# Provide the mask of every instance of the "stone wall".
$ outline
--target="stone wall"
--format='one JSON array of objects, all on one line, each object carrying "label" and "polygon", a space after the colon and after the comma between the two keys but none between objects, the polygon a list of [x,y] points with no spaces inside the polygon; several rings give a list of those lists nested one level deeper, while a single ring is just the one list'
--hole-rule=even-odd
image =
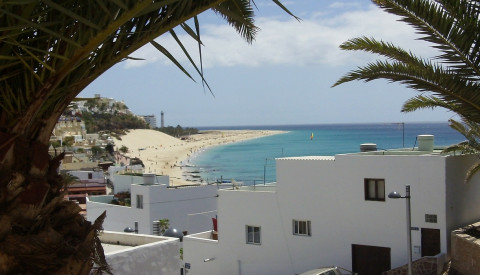
[{"label": "stone wall", "polygon": [[[465,233],[463,229],[457,229],[451,233],[451,246],[452,250],[451,261],[451,266],[453,269],[461,274],[480,274],[480,240],[475,237],[469,235]],[[469,227],[473,228],[476,227],[480,227],[480,222],[474,224]]]},{"label": "stone wall", "polygon": [[[439,254],[431,257],[423,257],[417,260],[412,263],[412,274],[433,275],[437,275],[442,273],[445,262],[445,254]],[[395,269],[390,270],[382,273],[382,275],[408,275],[408,265],[404,265]]]}]

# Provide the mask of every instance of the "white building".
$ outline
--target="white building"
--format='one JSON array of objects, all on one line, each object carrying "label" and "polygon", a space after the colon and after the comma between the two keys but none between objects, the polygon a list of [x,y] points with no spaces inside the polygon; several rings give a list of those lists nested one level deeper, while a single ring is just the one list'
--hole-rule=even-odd
[{"label": "white building", "polygon": [[151,128],[156,128],[157,126],[156,116],[154,115],[142,115],[143,119],[149,124]]},{"label": "white building", "polygon": [[81,181],[96,180],[100,180],[105,181],[105,176],[103,170],[70,170],[72,171],[67,171],[67,173],[73,176],[79,178],[77,179]]},{"label": "white building", "polygon": [[[96,219],[103,211],[107,211],[107,216],[102,226],[107,230],[116,231],[123,231],[127,227],[133,227],[135,222],[138,222],[138,232],[142,234],[153,234],[153,221],[157,221],[161,219],[168,219],[170,224],[170,228],[174,228],[180,231],[188,231],[188,233],[196,233],[212,229],[212,218],[216,217],[217,199],[217,186],[213,185],[209,185],[178,187],[170,187],[166,184],[169,180],[168,176],[156,176],[153,174],[145,174],[143,178],[138,176],[125,176],[115,175],[114,187],[115,193],[121,192],[130,191],[131,206],[123,206],[111,204],[115,196],[93,196],[87,199],[87,220],[92,221]],[[122,181],[117,180],[117,177],[122,178]]]},{"label": "white building", "polygon": [[480,175],[475,176],[468,185],[463,182],[466,171],[477,157],[464,155],[452,156],[440,155],[438,150],[422,151],[405,150],[368,152],[331,156],[284,158],[277,159],[277,185],[275,189],[219,190],[218,207],[218,241],[212,239],[209,231],[184,237],[184,263],[190,267],[189,274],[296,274],[323,266],[338,266],[361,273],[374,275],[407,264],[406,199],[389,199],[388,194],[394,190],[405,196],[405,185],[411,185],[412,254],[415,261],[425,255],[449,254],[450,231],[480,219]]}]

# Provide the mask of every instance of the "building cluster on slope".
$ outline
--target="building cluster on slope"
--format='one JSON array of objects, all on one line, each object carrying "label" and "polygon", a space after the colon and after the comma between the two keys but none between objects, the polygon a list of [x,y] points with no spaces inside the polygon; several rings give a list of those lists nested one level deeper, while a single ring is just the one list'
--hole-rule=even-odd
[{"label": "building cluster on slope", "polygon": [[[82,117],[83,112],[91,112],[117,114],[132,114],[126,105],[122,102],[117,101],[111,98],[103,98],[97,93],[94,98],[90,100],[75,101],[59,119],[52,133],[50,140],[51,144],[49,152],[53,156],[63,153],[65,154],[58,172],[70,174],[72,182],[66,187],[67,194],[64,198],[68,199],[78,201],[84,210],[86,206],[86,197],[92,195],[106,195],[110,189],[108,184],[111,183],[108,172],[108,167],[116,164],[122,166],[127,166],[135,164],[141,164],[141,160],[127,157],[114,149],[114,145],[113,133],[106,132],[92,133],[87,133],[85,122]],[[150,120],[156,121],[154,115],[148,116]],[[143,119],[143,115],[138,117]]]},{"label": "building cluster on slope", "polygon": [[[157,124],[155,115],[136,115],[132,113],[124,103],[111,98],[103,98],[97,93],[93,99],[77,101],[73,104],[69,106],[68,110],[60,117],[52,134],[51,139],[52,143],[56,141],[62,146],[66,138],[72,139],[73,143],[72,145],[81,146],[105,146],[108,144],[113,144],[113,138],[106,133],[87,133],[85,123],[82,118],[82,113],[86,112],[116,114],[126,114],[133,115],[143,120],[149,124],[151,128],[157,128],[156,123]],[[163,116],[164,114],[162,110],[162,126],[163,124]]]}]

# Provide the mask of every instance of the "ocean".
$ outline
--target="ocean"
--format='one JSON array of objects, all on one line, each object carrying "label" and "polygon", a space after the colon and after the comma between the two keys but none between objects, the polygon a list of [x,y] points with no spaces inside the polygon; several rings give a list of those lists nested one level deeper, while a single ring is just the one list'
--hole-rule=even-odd
[{"label": "ocean", "polygon": [[423,134],[430,134],[435,136],[435,146],[443,146],[455,144],[466,139],[462,135],[449,127],[447,122],[442,123],[388,123],[366,124],[343,124],[252,126],[218,127],[200,127],[199,130],[279,130],[288,131],[288,133],[259,138],[226,145],[217,146],[206,150],[190,159],[192,165],[189,169],[202,179],[209,182],[234,180],[246,184],[261,184],[276,181],[275,158],[298,156],[332,156],[336,154],[360,152],[360,144],[367,143],[376,143],[378,150],[402,148],[412,148],[416,146],[416,136]]}]

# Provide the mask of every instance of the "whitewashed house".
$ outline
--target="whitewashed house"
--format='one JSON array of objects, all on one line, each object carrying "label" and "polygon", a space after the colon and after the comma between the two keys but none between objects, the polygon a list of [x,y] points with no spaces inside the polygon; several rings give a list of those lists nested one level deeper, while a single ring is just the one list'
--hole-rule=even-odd
[{"label": "whitewashed house", "polygon": [[105,182],[105,176],[103,170],[95,169],[96,170],[92,169],[93,170],[75,170],[67,171],[67,173],[73,176],[78,178],[78,180],[83,181],[93,180]]},{"label": "whitewashed house", "polygon": [[184,261],[190,275],[197,274],[296,274],[319,267],[335,265],[364,274],[375,274],[407,264],[406,199],[388,199],[388,194],[394,190],[405,196],[405,185],[411,185],[412,256],[414,261],[424,256],[444,253],[448,258],[450,231],[480,219],[480,175],[476,175],[467,185],[463,182],[466,171],[477,158],[469,155],[446,156],[433,149],[433,144],[418,144],[420,149],[376,151],[328,156],[291,157],[277,159],[277,188],[228,190],[219,190],[218,207],[218,241],[212,238],[209,231],[184,237]]},{"label": "whitewashed house", "polygon": [[93,221],[101,214],[105,211],[107,211],[105,220],[103,226],[106,230],[123,232],[128,227],[133,228],[136,221],[138,224],[138,233],[143,234],[153,234],[153,222],[163,219],[168,219],[170,224],[170,228],[174,228],[181,232],[196,233],[212,229],[212,218],[216,217],[217,201],[217,186],[213,185],[185,186],[172,187],[168,186],[169,179],[168,176],[157,176],[153,174],[145,174],[142,176],[115,175],[114,188],[116,193],[123,191],[130,191],[131,206],[125,206],[110,204],[115,196],[92,196],[88,198],[86,207],[87,211],[87,220]]}]

